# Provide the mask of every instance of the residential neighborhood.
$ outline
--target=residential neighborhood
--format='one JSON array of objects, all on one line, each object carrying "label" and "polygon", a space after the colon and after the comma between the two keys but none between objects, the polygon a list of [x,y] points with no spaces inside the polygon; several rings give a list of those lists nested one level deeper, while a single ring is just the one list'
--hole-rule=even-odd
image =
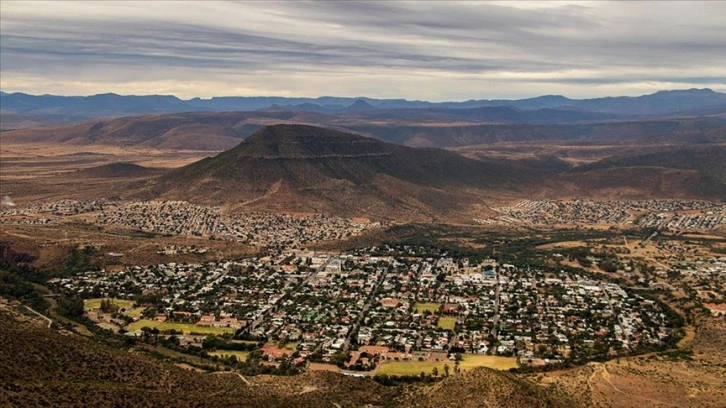
[{"label": "residential neighborhood", "polygon": [[675,231],[686,230],[712,230],[726,224],[726,205],[694,200],[647,200],[643,201],[623,200],[614,200],[598,201],[579,199],[570,201],[532,200],[523,200],[513,206],[492,208],[501,215],[489,218],[479,218],[474,220],[480,224],[505,226],[527,224],[545,226],[568,225],[591,225],[634,226]]},{"label": "residential neighborhood", "polygon": [[165,264],[130,267],[121,272],[92,271],[53,281],[59,290],[90,299],[118,299],[133,302],[134,313],[119,313],[114,321],[103,322],[130,336],[142,336],[143,329],[156,328],[168,334],[174,327],[188,344],[201,343],[208,334],[235,334],[235,338],[294,345],[294,349],[267,347],[260,350],[270,361],[293,355],[298,361],[338,363],[350,370],[368,371],[387,361],[447,361],[457,355],[489,355],[516,358],[520,366],[540,366],[569,360],[583,362],[596,355],[617,356],[664,344],[672,335],[672,323],[660,305],[615,284],[596,281],[576,273],[515,266],[490,259],[475,260],[421,252],[415,247],[394,248],[383,246],[339,254],[287,250],[262,258],[199,264]]}]

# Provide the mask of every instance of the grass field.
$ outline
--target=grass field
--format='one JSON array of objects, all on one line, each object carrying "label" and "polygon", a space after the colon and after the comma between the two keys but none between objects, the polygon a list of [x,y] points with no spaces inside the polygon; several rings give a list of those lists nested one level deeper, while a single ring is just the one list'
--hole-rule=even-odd
[{"label": "grass field", "polygon": [[513,357],[492,356],[488,355],[465,354],[459,364],[462,370],[468,370],[477,367],[486,367],[499,370],[506,370],[517,367],[517,359]]},{"label": "grass field", "polygon": [[452,317],[440,317],[438,321],[438,327],[447,330],[454,330],[456,322],[456,318]]},{"label": "grass field", "polygon": [[195,333],[204,334],[216,334],[233,333],[237,330],[233,328],[223,328],[199,326],[192,324],[165,322],[161,322],[143,319],[133,323],[125,328],[129,331],[135,331],[144,327],[157,328],[163,332],[173,329],[178,332],[182,332],[185,334]]},{"label": "grass field", "polygon": [[209,355],[214,356],[218,356],[223,358],[227,358],[232,355],[236,356],[238,361],[246,361],[248,356],[250,353],[249,351],[227,350],[218,350],[220,351],[209,352]]},{"label": "grass field", "polygon": [[147,308],[145,307],[137,307],[135,308],[128,309],[126,310],[128,311],[124,312],[124,315],[134,318],[136,318],[140,317],[141,313]]},{"label": "grass field", "polygon": [[414,306],[414,311],[417,313],[422,313],[427,310],[433,313],[438,311],[440,307],[440,304],[436,303],[416,303]]},{"label": "grass field", "polygon": [[[399,361],[397,362],[389,362],[381,364],[377,370],[377,374],[398,375],[419,375],[422,371],[427,374],[431,374],[434,367],[436,367],[440,376],[444,374],[444,364],[450,366],[450,373],[453,373],[455,363],[452,361],[442,361],[436,362],[422,361]],[[459,364],[461,370],[470,370],[477,367],[486,367],[499,370],[507,370],[511,368],[517,367],[516,358],[495,356],[465,354]]]},{"label": "grass field", "polygon": [[[93,299],[88,299],[84,301],[84,307],[87,309],[91,308],[92,309],[99,309],[101,306],[101,302],[105,299],[101,298],[97,298]],[[116,305],[120,308],[129,309],[133,307],[134,301],[129,300],[115,299],[110,299],[112,303]]]},{"label": "grass field", "polygon": [[427,374],[431,374],[434,367],[436,367],[440,375],[444,375],[444,365],[448,364],[450,368],[451,372],[453,372],[454,362],[404,361],[399,361],[397,362],[387,362],[380,365],[377,370],[377,374],[398,375],[419,375],[422,371]]}]

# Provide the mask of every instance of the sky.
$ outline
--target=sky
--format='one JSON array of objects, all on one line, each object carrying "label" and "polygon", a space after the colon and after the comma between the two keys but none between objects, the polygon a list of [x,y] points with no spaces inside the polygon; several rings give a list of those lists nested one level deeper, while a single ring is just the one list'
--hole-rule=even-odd
[{"label": "sky", "polygon": [[420,99],[434,101],[530,97],[555,93],[577,98],[645,94],[667,89],[708,88],[726,92],[726,2],[667,2],[645,1],[616,2],[572,1],[540,2],[331,1],[323,2],[197,2],[27,1],[3,0],[0,4],[0,88],[4,91],[37,94],[84,95],[111,92],[122,94],[172,94],[182,98],[222,96],[335,96]]}]

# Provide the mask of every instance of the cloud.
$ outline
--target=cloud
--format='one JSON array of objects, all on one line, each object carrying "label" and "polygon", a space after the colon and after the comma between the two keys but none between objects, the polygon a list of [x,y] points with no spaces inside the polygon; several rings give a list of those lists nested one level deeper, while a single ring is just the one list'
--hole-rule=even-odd
[{"label": "cloud", "polygon": [[304,96],[333,95],[422,98],[436,100],[531,96],[542,93],[566,93],[574,97],[646,93],[667,86],[725,88],[726,78],[721,67],[726,66],[726,31],[719,17],[726,14],[726,3],[628,2],[464,3],[426,2],[136,2],[130,3],[94,2],[4,3],[0,21],[0,86],[6,91],[73,94],[105,92],[132,93],[170,93],[185,97],[257,93]]}]

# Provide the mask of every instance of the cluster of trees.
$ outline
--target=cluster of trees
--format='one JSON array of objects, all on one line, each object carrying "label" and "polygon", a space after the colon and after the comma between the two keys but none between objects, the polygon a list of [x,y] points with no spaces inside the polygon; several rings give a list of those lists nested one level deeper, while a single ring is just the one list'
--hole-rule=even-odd
[{"label": "cluster of trees", "polygon": [[16,299],[24,303],[37,310],[42,311],[49,307],[48,302],[43,298],[43,294],[36,286],[19,275],[11,271],[0,269],[0,296],[8,298]]},{"label": "cluster of trees", "polygon": [[222,337],[210,335],[203,340],[202,344],[202,348],[206,350],[216,349],[217,350],[249,351],[257,350],[260,346],[260,344],[254,343],[248,343],[234,342],[229,340]]}]

